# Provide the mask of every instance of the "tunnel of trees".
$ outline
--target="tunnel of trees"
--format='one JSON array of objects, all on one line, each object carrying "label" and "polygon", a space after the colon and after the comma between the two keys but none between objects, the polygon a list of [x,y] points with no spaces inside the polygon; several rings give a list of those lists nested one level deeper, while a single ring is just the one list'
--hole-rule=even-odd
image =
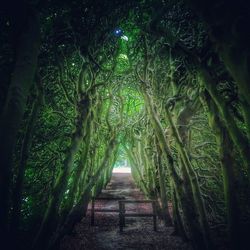
[{"label": "tunnel of trees", "polygon": [[[121,152],[125,154],[132,168],[132,175],[136,184],[148,198],[157,200],[158,214],[167,226],[173,225],[177,234],[191,243],[194,249],[216,249],[216,230],[222,231],[226,246],[231,249],[248,249],[250,218],[250,43],[249,7],[247,1],[203,0],[55,0],[45,1],[10,1],[1,9],[0,64],[1,85],[0,106],[0,233],[2,240],[0,248],[5,244],[14,249],[47,249],[57,249],[60,241],[86,214],[87,205],[92,197],[97,195],[110,180],[113,167]],[[168,210],[168,202],[173,204],[173,215]]]}]

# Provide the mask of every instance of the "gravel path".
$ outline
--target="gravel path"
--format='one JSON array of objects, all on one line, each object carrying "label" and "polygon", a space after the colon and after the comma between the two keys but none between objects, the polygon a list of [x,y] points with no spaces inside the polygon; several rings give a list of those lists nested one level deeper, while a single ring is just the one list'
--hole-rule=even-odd
[{"label": "gravel path", "polygon": [[[158,228],[157,232],[153,232],[153,222],[151,217],[147,218],[126,218],[126,226],[123,233],[119,233],[119,218],[118,213],[96,213],[95,218],[95,224],[92,228],[90,225],[90,213],[88,212],[86,217],[75,228],[74,232],[63,239],[61,243],[61,250],[127,250],[131,249],[146,250],[158,250],[162,249],[173,250],[191,250],[191,248],[188,244],[183,242],[178,236],[172,236],[173,231],[173,227],[164,227],[162,223],[158,219]],[[112,177],[111,181],[107,187],[99,197],[109,197],[116,198],[123,197],[128,200],[133,199],[145,199],[144,195],[135,186],[130,174],[120,173],[114,173]],[[125,208],[130,212],[137,212],[150,213],[152,209],[150,204],[142,204],[138,205],[130,204]],[[101,201],[96,201],[96,208],[114,209],[118,209],[118,204],[117,200],[106,201],[105,199]]]}]

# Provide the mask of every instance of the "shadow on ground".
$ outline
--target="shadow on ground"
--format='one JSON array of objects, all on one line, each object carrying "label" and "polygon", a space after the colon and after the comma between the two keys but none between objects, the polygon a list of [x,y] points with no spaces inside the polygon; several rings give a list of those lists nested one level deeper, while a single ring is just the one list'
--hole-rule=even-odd
[{"label": "shadow on ground", "polygon": [[[96,213],[95,218],[95,224],[92,228],[90,225],[90,212],[88,212],[86,217],[76,226],[72,235],[65,236],[61,243],[61,250],[130,250],[128,249],[153,250],[167,249],[170,250],[191,250],[191,247],[179,237],[172,235],[173,231],[173,227],[165,227],[158,219],[158,228],[157,232],[153,232],[153,223],[152,218],[126,218],[126,226],[123,233],[119,233],[119,218],[118,213]],[[123,196],[127,199],[145,199],[144,195],[136,188],[130,174],[126,173],[113,173],[111,181],[107,187],[102,193],[101,196],[114,198]],[[132,212],[137,212],[150,213],[152,208],[150,204],[142,204],[138,205],[132,204],[125,208]],[[117,200],[105,201],[96,201],[96,207],[101,208],[118,209],[118,204]]]}]

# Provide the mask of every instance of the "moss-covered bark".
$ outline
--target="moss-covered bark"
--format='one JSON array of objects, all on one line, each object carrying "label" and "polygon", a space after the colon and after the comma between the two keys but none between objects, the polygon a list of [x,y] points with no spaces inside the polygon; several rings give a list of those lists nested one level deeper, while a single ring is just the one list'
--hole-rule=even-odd
[{"label": "moss-covered bark", "polygon": [[197,175],[194,170],[188,154],[184,144],[176,127],[174,123],[168,108],[166,108],[166,112],[169,123],[173,133],[173,136],[178,147],[181,158],[180,162],[181,166],[184,183],[185,188],[187,197],[191,200],[193,199],[193,203],[197,211],[198,220],[200,224],[200,228],[199,230],[204,240],[205,246],[208,249],[212,249],[213,247],[210,234],[209,224],[208,224],[206,212],[200,188],[198,181]]},{"label": "moss-covered bark", "polygon": [[205,86],[210,95],[213,99],[213,100],[216,105],[221,117],[224,121],[229,134],[231,139],[234,143],[238,150],[246,167],[248,172],[248,176],[250,176],[250,156],[249,152],[250,148],[249,141],[237,124],[234,118],[231,114],[225,102],[222,97],[218,94],[216,87],[216,83],[206,69],[200,69],[199,71],[199,75],[201,83],[201,84]]},{"label": "moss-covered bark", "polygon": [[17,167],[17,175],[15,183],[13,190],[12,205],[11,217],[10,228],[14,236],[15,236],[18,231],[20,222],[21,211],[22,199],[22,195],[24,179],[25,171],[29,156],[31,145],[32,147],[32,138],[34,134],[35,125],[37,117],[43,102],[43,87],[40,79],[37,79],[37,86],[36,95],[32,106],[31,113],[26,129],[24,137],[22,144],[21,153],[19,163]]},{"label": "moss-covered bark", "polygon": [[171,225],[172,223],[172,219],[171,219],[168,207],[168,201],[166,183],[166,171],[162,161],[162,153],[161,149],[158,144],[156,147],[157,151],[157,162],[156,162],[159,173],[160,194],[162,209],[162,216],[165,223],[165,226]]},{"label": "moss-covered bark", "polygon": [[58,230],[50,243],[50,249],[52,249],[58,244],[61,237],[68,233],[72,231],[76,223],[81,220],[84,215],[85,215],[88,203],[91,198],[91,191],[92,189],[95,185],[102,177],[104,172],[107,170],[110,157],[113,151],[117,145],[116,136],[116,132],[112,134],[110,140],[105,151],[105,153],[101,163],[95,172],[84,186],[82,191],[81,192],[80,198],[77,203],[73,206],[64,223]]},{"label": "moss-covered bark", "polygon": [[53,231],[55,229],[58,218],[59,208],[65,191],[67,186],[68,181],[68,177],[71,173],[74,160],[75,156],[78,152],[81,145],[84,134],[85,129],[84,125],[87,118],[87,115],[89,111],[89,96],[86,94],[82,94],[78,104],[77,117],[76,127],[71,136],[71,142],[69,147],[63,164],[63,168],[59,174],[57,178],[50,197],[48,202],[48,206],[45,213],[43,220],[38,233],[34,242],[33,248],[36,249],[43,248],[46,242]]},{"label": "moss-covered bark", "polygon": [[243,105],[242,106],[244,117],[247,128],[248,139],[250,139],[250,115],[249,111],[250,103],[249,98],[250,88],[249,83],[250,79],[249,66],[250,62],[249,61],[250,54],[249,47],[250,36],[248,31],[249,7],[247,1],[242,1],[238,2],[234,1],[229,2],[227,1],[223,1],[219,4],[215,1],[203,1],[202,5],[199,1],[188,0],[196,11],[208,25],[210,30],[210,38],[213,43],[216,51],[223,61],[227,69],[236,82],[239,90],[239,95]]},{"label": "moss-covered bark", "polygon": [[209,119],[209,124],[213,129],[216,135],[218,150],[220,154],[221,165],[222,169],[224,186],[224,192],[226,208],[227,215],[228,237],[230,244],[231,249],[243,249],[244,241],[241,237],[242,237],[242,233],[240,223],[240,219],[241,215],[240,213],[239,202],[236,196],[236,189],[237,191],[236,182],[236,176],[235,176],[237,165],[234,156],[235,155],[234,148],[228,132],[218,113],[218,109],[216,105],[211,97],[207,91],[204,91],[201,95],[202,101],[208,111]]}]

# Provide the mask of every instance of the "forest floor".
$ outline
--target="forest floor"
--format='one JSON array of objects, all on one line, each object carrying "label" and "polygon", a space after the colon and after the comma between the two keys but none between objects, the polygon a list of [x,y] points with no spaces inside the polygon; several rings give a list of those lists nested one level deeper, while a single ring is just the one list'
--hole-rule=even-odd
[{"label": "forest floor", "polygon": [[[165,227],[162,222],[158,218],[157,225],[157,233],[153,229],[153,221],[152,217],[136,218],[126,218],[126,226],[121,234],[119,231],[119,213],[95,213],[95,222],[94,226],[90,226],[90,206],[86,217],[75,227],[74,232],[70,235],[65,236],[61,243],[60,250],[127,250],[131,249],[150,250],[158,250],[162,249],[175,250],[191,250],[192,248],[179,237],[172,235],[174,230],[173,227]],[[106,188],[100,195],[100,197],[111,197],[113,200],[97,200],[95,204],[96,208],[109,209],[118,209],[118,201],[119,197],[123,197],[128,200],[138,200],[145,199],[144,195],[136,187],[130,173],[113,173],[111,181]],[[152,212],[152,208],[150,204],[142,204],[138,205],[134,204],[126,205],[126,211],[131,212],[139,212],[148,213]]]}]

